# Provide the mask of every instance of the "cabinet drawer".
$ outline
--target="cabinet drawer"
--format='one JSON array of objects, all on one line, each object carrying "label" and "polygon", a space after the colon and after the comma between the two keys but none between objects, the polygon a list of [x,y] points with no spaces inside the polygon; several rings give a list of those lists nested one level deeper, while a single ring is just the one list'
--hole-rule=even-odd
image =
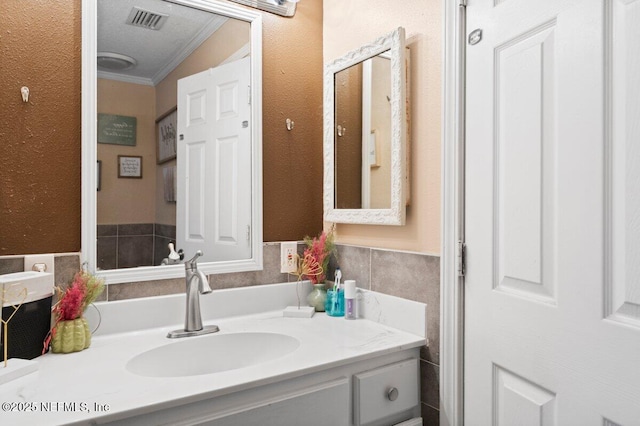
[{"label": "cabinet drawer", "polygon": [[397,417],[405,413],[409,413],[408,417],[412,417],[410,411],[419,405],[419,367],[417,359],[410,359],[354,375],[354,425],[361,426],[379,424],[385,421],[402,421]]}]

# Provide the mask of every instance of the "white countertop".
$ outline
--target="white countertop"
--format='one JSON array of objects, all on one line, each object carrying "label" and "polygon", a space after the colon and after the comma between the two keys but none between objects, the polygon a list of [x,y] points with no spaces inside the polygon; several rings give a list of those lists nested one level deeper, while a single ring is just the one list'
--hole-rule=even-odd
[{"label": "white countertop", "polygon": [[[207,303],[202,303],[204,324],[217,324],[221,330],[218,334],[250,332],[270,332],[288,335],[299,339],[300,345],[295,351],[275,360],[248,367],[199,376],[158,378],[138,376],[126,370],[125,365],[132,357],[155,347],[175,343],[176,339],[166,339],[167,332],[183,325],[174,323],[160,327],[114,332],[94,336],[90,348],[78,353],[66,354],[47,354],[36,359],[40,365],[37,372],[0,386],[0,423],[13,425],[60,424],[93,420],[100,423],[218,396],[346,364],[424,345],[425,336],[404,331],[367,319],[351,321],[318,313],[311,319],[282,317],[282,309],[211,319],[212,315],[207,309]],[[123,303],[108,301],[104,310],[101,328],[109,329],[106,324],[113,321],[111,309],[126,309],[128,313],[135,307],[140,317],[140,306],[149,309],[149,303],[180,303],[180,296],[166,296],[164,301],[156,298]],[[392,314],[380,307],[388,304],[376,301],[376,319],[387,318]],[[251,290],[239,289],[228,292],[229,297],[247,296]],[[289,291],[288,284],[268,291]],[[184,353],[184,358],[175,362],[189,362],[189,354]],[[226,297],[221,290],[216,297],[224,302]],[[360,301],[380,294],[369,292]],[[97,406],[109,408],[102,412],[95,411]],[[390,305],[404,301],[395,299]],[[382,295],[380,300],[390,297]]]}]

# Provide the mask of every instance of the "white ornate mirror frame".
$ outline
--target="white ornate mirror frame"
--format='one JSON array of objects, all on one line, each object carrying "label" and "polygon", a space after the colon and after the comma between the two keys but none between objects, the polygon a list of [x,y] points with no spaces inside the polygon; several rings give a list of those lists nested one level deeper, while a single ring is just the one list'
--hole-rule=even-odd
[{"label": "white ornate mirror frame", "polygon": [[[172,2],[245,21],[250,23],[251,73],[252,157],[252,217],[251,258],[241,260],[200,263],[199,268],[206,274],[211,274],[257,270],[262,269],[263,262],[262,255],[262,116],[262,14],[239,6],[215,0],[172,0]],[[90,271],[96,271],[97,212],[96,177],[97,151],[96,137],[97,131],[97,65],[96,61],[97,45],[97,8],[95,0],[82,0],[82,159],[82,261]],[[101,271],[96,273],[106,279],[107,284],[129,282],[148,281],[184,277],[184,265],[168,265]]]},{"label": "white ornate mirror frame", "polygon": [[[407,186],[407,154],[406,77],[405,29],[400,27],[394,31],[370,43],[348,53],[325,66],[324,79],[324,220],[331,222],[344,223],[386,225],[404,225],[406,216]],[[390,51],[391,65],[391,192],[391,204],[389,209],[339,209],[335,207],[335,90],[334,86],[335,74],[386,51]]]}]

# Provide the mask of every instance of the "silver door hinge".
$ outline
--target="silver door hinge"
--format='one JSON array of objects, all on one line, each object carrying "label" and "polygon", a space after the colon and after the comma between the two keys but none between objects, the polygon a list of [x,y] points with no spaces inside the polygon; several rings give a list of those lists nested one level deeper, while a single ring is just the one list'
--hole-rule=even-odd
[{"label": "silver door hinge", "polygon": [[457,250],[457,271],[459,277],[464,277],[466,270],[466,245],[463,241],[458,241]]},{"label": "silver door hinge", "polygon": [[250,242],[251,238],[251,225],[247,225],[246,234],[246,238],[247,242]]},{"label": "silver door hinge", "polygon": [[251,86],[248,86],[248,96],[247,101],[250,106],[251,104]]}]

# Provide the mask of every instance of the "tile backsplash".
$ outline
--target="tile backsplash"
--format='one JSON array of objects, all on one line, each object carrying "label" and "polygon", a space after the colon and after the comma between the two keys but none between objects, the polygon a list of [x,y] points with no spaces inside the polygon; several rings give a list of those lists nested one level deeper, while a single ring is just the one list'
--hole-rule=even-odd
[{"label": "tile backsplash", "polygon": [[102,224],[97,226],[97,264],[100,269],[110,269],[143,266],[159,265],[169,254],[168,243],[175,241],[176,231],[175,225],[169,225],[154,223],[137,223],[135,224]]}]

